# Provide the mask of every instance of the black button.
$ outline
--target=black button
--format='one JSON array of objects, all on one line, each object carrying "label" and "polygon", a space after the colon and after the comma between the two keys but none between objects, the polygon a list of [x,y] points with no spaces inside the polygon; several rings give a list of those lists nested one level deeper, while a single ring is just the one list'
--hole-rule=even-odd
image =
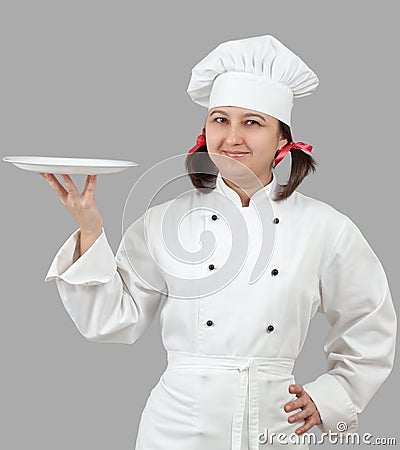
[{"label": "black button", "polygon": [[213,325],[213,321],[211,320],[209,320],[206,322],[207,326],[212,326]]},{"label": "black button", "polygon": [[212,221],[213,219],[214,221],[218,219],[217,215],[213,214],[211,217]]},{"label": "black button", "polygon": [[267,330],[268,333],[272,332],[273,330],[274,332],[274,326],[272,325],[268,325]]},{"label": "black button", "polygon": [[273,276],[276,276],[278,274],[278,270],[277,269],[273,269],[271,272],[272,277]]},{"label": "black button", "polygon": [[279,218],[274,218],[273,221],[274,224],[278,224],[279,222]]},{"label": "black button", "polygon": [[212,264],[209,265],[209,270],[214,270],[215,268],[216,267]]}]

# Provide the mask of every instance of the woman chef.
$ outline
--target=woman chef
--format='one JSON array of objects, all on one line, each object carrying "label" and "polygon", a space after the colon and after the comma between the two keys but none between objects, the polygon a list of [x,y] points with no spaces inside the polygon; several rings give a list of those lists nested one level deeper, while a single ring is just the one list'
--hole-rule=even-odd
[{"label": "woman chef", "polygon": [[[142,414],[136,444],[136,450],[231,450],[267,448],[308,448],[307,444],[294,441],[316,424],[322,432],[349,433],[358,430],[358,416],[391,372],[393,364],[397,321],[385,272],[379,260],[353,221],[325,203],[296,192],[296,188],[315,165],[309,144],[293,142],[289,129],[293,98],[312,94],[320,81],[304,62],[271,35],[222,43],[193,68],[188,93],[195,102],[208,108],[205,128],[185,161],[196,189],[167,202],[151,207],[127,229],[115,257],[106,239],[101,217],[94,198],[96,176],[89,176],[83,192],[79,193],[68,175],[63,175],[65,189],[52,174],[43,175],[81,226],[59,249],[45,280],[55,279],[62,301],[81,334],[93,342],[134,343],[150,324],[163,300],[160,318],[163,342],[168,354],[168,366],[152,390]],[[309,324],[317,311],[325,314],[332,327],[323,345],[329,370],[303,386],[296,383],[291,371],[306,339]],[[292,163],[289,184],[280,187],[272,170],[290,150]]]}]

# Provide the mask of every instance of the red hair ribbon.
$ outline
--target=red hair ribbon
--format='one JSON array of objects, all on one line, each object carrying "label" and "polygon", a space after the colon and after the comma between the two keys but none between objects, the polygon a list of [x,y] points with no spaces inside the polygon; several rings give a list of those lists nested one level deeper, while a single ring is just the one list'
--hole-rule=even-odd
[{"label": "red hair ribbon", "polygon": [[193,148],[189,150],[188,154],[191,154],[198,150],[200,147],[205,145],[206,143],[205,128],[203,128],[202,131],[202,133],[198,136],[196,140],[196,144]]},{"label": "red hair ribbon", "polygon": [[313,147],[311,145],[301,142],[293,143],[295,142],[290,142],[290,143],[286,145],[278,151],[278,155],[275,159],[273,168],[274,167],[282,160],[291,149],[296,149],[303,150],[307,151],[311,153]]}]

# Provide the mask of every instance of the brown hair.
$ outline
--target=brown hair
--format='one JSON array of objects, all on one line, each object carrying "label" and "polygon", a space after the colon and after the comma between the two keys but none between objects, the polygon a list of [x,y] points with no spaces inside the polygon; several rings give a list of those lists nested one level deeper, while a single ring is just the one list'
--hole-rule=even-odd
[{"label": "brown hair", "polygon": [[[195,152],[186,156],[185,162],[185,166],[193,185],[198,189],[211,189],[215,188],[215,182],[219,170],[208,155],[207,145],[204,145]],[[318,163],[310,153],[296,149],[290,150],[291,156],[291,170],[289,179],[287,183],[283,185],[277,184],[274,201],[280,201],[289,197],[301,183],[306,176],[311,172],[315,172]],[[287,139],[288,143],[293,141],[290,126],[278,120],[281,134],[284,139]]]}]

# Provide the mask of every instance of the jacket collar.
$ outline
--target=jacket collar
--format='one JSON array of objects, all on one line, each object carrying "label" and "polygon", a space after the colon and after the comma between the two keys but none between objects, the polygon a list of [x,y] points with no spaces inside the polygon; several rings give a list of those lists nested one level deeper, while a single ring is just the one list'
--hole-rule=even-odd
[{"label": "jacket collar", "polygon": [[[220,193],[224,195],[230,199],[233,203],[239,207],[243,208],[242,203],[240,197],[237,192],[228,186],[224,181],[219,171],[216,180],[216,185],[215,189]],[[274,172],[272,170],[272,180],[266,186],[262,187],[251,196],[249,206],[252,206],[255,202],[259,200],[261,201],[265,200],[265,195],[267,195],[271,201],[274,192],[277,185],[277,178]]]}]

